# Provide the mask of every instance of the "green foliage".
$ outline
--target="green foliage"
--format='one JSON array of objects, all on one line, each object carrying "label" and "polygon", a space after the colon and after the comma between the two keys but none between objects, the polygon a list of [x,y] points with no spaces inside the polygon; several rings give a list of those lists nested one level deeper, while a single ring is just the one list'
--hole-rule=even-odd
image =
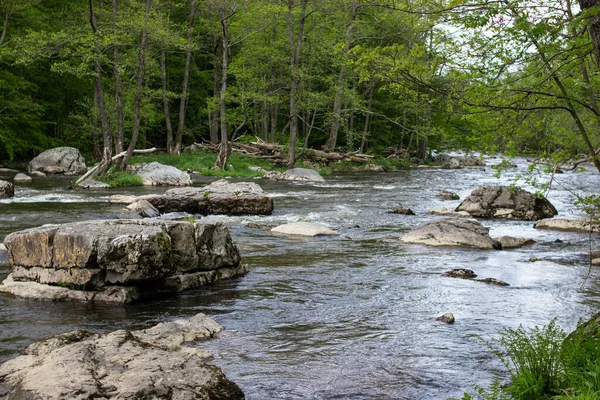
[{"label": "green foliage", "polygon": [[99,177],[98,180],[106,183],[114,187],[143,186],[143,181],[141,177],[137,175],[131,173],[125,172],[109,172],[107,175]]},{"label": "green foliage", "polygon": [[509,384],[502,385],[497,377],[488,389],[476,388],[474,395],[466,393],[461,400],[479,399],[484,400],[497,400],[504,399],[527,400],[550,399],[556,400],[577,399],[600,399],[600,338],[596,335],[591,335],[584,330],[579,328],[567,337],[566,333],[558,327],[554,319],[549,325],[543,327],[510,329],[502,329],[500,338],[485,343],[492,353],[498,357],[505,366],[510,376]]}]

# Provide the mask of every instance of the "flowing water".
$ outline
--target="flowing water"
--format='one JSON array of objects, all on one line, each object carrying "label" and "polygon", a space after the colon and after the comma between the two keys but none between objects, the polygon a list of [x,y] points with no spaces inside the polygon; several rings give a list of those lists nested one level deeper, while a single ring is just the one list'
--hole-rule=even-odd
[{"label": "flowing water", "polygon": [[[546,324],[555,317],[562,328],[572,330],[579,319],[591,316],[600,305],[600,273],[587,267],[590,238],[585,234],[533,230],[531,222],[481,221],[496,236],[507,235],[535,238],[536,244],[517,250],[489,251],[448,248],[434,248],[402,243],[399,239],[408,230],[436,217],[425,214],[431,207],[455,207],[460,201],[442,201],[434,196],[442,189],[454,190],[464,199],[476,186],[508,184],[528,167],[524,160],[498,180],[489,167],[457,170],[421,169],[380,173],[341,173],[326,177],[326,183],[259,182],[276,203],[273,215],[236,217],[210,216],[205,220],[226,222],[250,270],[246,276],[185,293],[177,297],[122,307],[22,300],[0,294],[0,362],[16,356],[29,343],[51,335],[81,328],[97,332],[150,326],[158,322],[205,312],[226,328],[217,339],[199,344],[214,354],[214,361],[251,399],[443,399],[461,394],[476,384],[487,385],[503,368],[474,335],[487,339],[497,337],[500,328]],[[107,203],[108,195],[128,192],[143,193],[164,191],[164,188],[126,190],[76,191],[67,189],[68,179],[46,179],[16,186],[17,198],[0,201],[0,240],[10,232],[47,223],[113,217],[120,209]],[[548,196],[562,217],[579,217],[571,191],[590,193],[598,187],[598,174],[589,167],[587,172],[556,175],[558,184]],[[246,227],[248,223],[278,224],[299,221],[319,222],[339,231],[344,236],[333,238],[291,238],[271,234],[266,230]],[[442,273],[458,266],[473,269],[481,278],[492,277],[511,283],[509,287],[489,286],[480,282],[442,277]],[[416,216],[387,214],[398,202],[415,210]],[[448,326],[434,319],[445,312],[454,312],[456,323]],[[8,274],[6,253],[0,253],[0,280]],[[541,261],[528,261],[533,255]]]}]

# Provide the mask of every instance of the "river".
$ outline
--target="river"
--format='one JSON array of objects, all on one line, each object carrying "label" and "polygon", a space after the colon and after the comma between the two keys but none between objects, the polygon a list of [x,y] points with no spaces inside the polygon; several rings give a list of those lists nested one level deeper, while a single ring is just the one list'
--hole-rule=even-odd
[{"label": "river", "polygon": [[[474,384],[487,385],[496,373],[504,374],[501,365],[474,335],[487,340],[498,337],[500,328],[548,324],[554,317],[563,329],[572,330],[579,319],[591,316],[600,306],[599,271],[587,268],[590,239],[586,234],[534,230],[531,222],[481,221],[494,236],[509,235],[536,239],[536,243],[522,249],[495,251],[424,247],[400,242],[399,238],[411,228],[437,217],[425,214],[431,207],[455,207],[460,201],[443,201],[434,196],[442,189],[454,190],[464,199],[476,186],[509,184],[527,169],[526,160],[519,160],[518,168],[507,170],[501,178],[495,178],[491,167],[445,170],[429,168],[377,173],[334,173],[324,183],[258,182],[275,201],[274,215],[237,217],[211,216],[205,220],[226,222],[250,270],[246,276],[169,298],[123,307],[23,300],[0,294],[0,362],[14,357],[29,344],[44,337],[77,329],[105,332],[123,328],[139,328],[204,312],[227,328],[217,339],[199,344],[214,354],[214,362],[253,399],[444,399],[471,390]],[[144,188],[83,191],[68,189],[68,178],[49,178],[16,185],[17,198],[0,201],[0,241],[10,232],[47,223],[114,217],[120,207],[107,204],[109,194],[162,192],[166,188]],[[573,204],[574,193],[589,193],[598,187],[599,175],[590,166],[585,172],[556,175],[554,189],[547,195],[562,217],[572,218],[582,215]],[[319,222],[339,231],[344,236],[333,238],[292,238],[273,235],[265,230],[246,227],[248,223],[278,224],[299,221]],[[510,283],[509,287],[489,286],[480,282],[442,277],[444,271],[461,267],[473,269],[481,278],[492,277]],[[386,212],[401,202],[418,215],[406,216]],[[448,326],[434,319],[445,312],[453,312],[457,323]],[[0,280],[9,273],[6,253],[0,253]],[[197,184],[208,181],[199,177]]]}]

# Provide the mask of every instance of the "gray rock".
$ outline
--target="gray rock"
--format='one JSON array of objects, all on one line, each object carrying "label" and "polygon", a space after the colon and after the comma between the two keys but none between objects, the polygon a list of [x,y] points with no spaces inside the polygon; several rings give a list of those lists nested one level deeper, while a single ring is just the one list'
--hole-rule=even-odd
[{"label": "gray rock", "polygon": [[159,216],[159,212],[157,208],[152,205],[151,203],[143,199],[134,202],[125,207],[129,210],[134,212],[143,217],[147,217],[152,218]]},{"label": "gray rock", "polygon": [[401,206],[399,206],[387,212],[389,213],[405,215],[415,215],[415,214],[410,208],[406,208]]},{"label": "gray rock", "polygon": [[297,223],[284,224],[271,229],[271,232],[279,233],[289,235],[295,235],[315,237],[318,236],[339,236],[339,233],[324,226],[319,224],[306,222],[295,222]]},{"label": "gray rock", "polygon": [[29,174],[33,177],[45,177],[48,176],[44,173],[40,171],[33,171]]},{"label": "gray rock", "polygon": [[264,177],[266,179],[282,180],[291,181],[308,181],[321,182],[325,181],[323,177],[316,171],[311,169],[301,168],[295,168],[287,171],[283,173],[273,172],[266,173]]},{"label": "gray rock", "polygon": [[453,314],[449,312],[448,312],[439,317],[436,318],[437,321],[440,321],[448,324],[452,324],[455,322],[455,318]]},{"label": "gray rock", "polygon": [[59,147],[45,151],[33,159],[28,165],[27,169],[28,173],[32,173],[34,171],[40,171],[46,174],[55,174],[76,175],[85,173],[88,170],[85,164],[85,160],[78,149],[70,147]]},{"label": "gray rock", "polygon": [[216,272],[202,279],[189,279],[184,288],[196,287],[193,283],[202,284],[245,272],[245,267],[240,266],[240,257],[237,247],[233,244],[227,227],[222,224],[208,224],[148,219],[144,220],[106,220],[77,222],[61,225],[49,225],[9,234],[5,239],[12,275],[0,285],[0,291],[31,298],[69,299],[100,302],[128,302],[139,299],[142,295],[179,291],[170,279],[202,271]]},{"label": "gray rock", "polygon": [[592,232],[596,233],[600,232],[600,224],[586,220],[574,220],[560,219],[555,219],[540,220],[534,224],[534,228],[541,229],[563,231],[586,233]]},{"label": "gray rock", "polygon": [[442,190],[437,194],[437,198],[438,197],[445,200],[458,200],[460,199],[459,195],[454,192],[447,190]]},{"label": "gray rock", "polygon": [[207,362],[210,354],[196,347],[184,347],[182,343],[210,339],[223,328],[207,316],[199,314],[188,320],[179,320],[159,324],[149,329],[134,331],[119,330],[111,333],[100,335],[81,330],[59,335],[30,345],[22,355],[0,365],[0,396],[9,399],[33,399],[48,400],[71,399],[75,400],[94,399],[243,399],[245,395],[236,384],[228,380],[219,368]]},{"label": "gray rock", "polygon": [[527,245],[535,243],[533,239],[526,238],[522,238],[507,236],[501,236],[494,239],[502,245],[502,249],[520,248]]},{"label": "gray rock", "polygon": [[14,169],[1,167],[0,169],[0,173],[8,173],[15,174],[19,172],[18,170]]},{"label": "gray rock", "polygon": [[436,207],[429,209],[427,212],[428,214],[445,216],[452,217],[462,218],[467,217],[465,218],[470,218],[471,216],[470,214],[464,211],[457,212],[452,210],[450,210],[444,207]]},{"label": "gray rock", "polygon": [[14,197],[14,185],[11,183],[6,181],[0,180],[0,199]]},{"label": "gray rock", "polygon": [[474,217],[483,218],[498,218],[531,221],[552,217],[558,213],[553,205],[544,197],[539,197],[520,188],[512,188],[501,186],[495,186],[491,187],[480,187],[476,189],[457,207],[455,211],[465,211]]},{"label": "gray rock", "polygon": [[89,179],[87,179],[82,182],[78,184],[78,187],[85,189],[101,189],[112,188],[109,184],[102,182]]},{"label": "gray rock", "polygon": [[510,286],[509,284],[503,281],[493,278],[483,278],[485,279],[477,280],[477,281],[485,283],[491,285],[506,287],[504,286]]},{"label": "gray rock", "polygon": [[13,181],[16,182],[31,182],[32,180],[33,179],[29,176],[23,173],[18,173],[14,176]]},{"label": "gray rock", "polygon": [[133,195],[113,195],[109,197],[108,202],[112,204],[129,204],[133,203],[137,201],[138,197]]},{"label": "gray rock", "polygon": [[225,180],[219,180],[207,186],[201,187],[191,187],[170,189],[162,195],[154,195],[142,196],[138,198],[148,201],[162,213],[171,212],[184,212],[203,215],[212,214],[241,215],[270,215],[273,210],[273,200],[266,196],[260,186],[252,182],[231,183]]},{"label": "gray rock", "polygon": [[427,223],[422,226],[412,230],[401,238],[403,242],[435,246],[463,246],[484,249],[489,249],[500,248],[499,243],[495,242],[489,235],[489,230],[476,221],[452,218]]},{"label": "gray rock", "polygon": [[537,257],[533,256],[529,258],[528,261],[531,262],[536,262],[541,260]]},{"label": "gray rock", "polygon": [[0,252],[5,252],[7,251],[6,246],[2,243],[0,243]]},{"label": "gray rock", "polygon": [[144,185],[151,186],[186,186],[192,184],[192,179],[188,173],[180,170],[175,167],[161,164],[157,162],[152,162],[150,163],[135,164],[131,166],[131,168],[135,174],[141,177]]},{"label": "gray rock", "polygon": [[453,269],[442,274],[442,276],[455,278],[466,279],[473,279],[478,276],[472,270],[468,269],[459,268],[457,269]]},{"label": "gray rock", "polygon": [[440,164],[441,168],[446,169],[459,169],[464,167],[473,166],[485,166],[485,161],[477,157],[471,156],[452,156],[445,154],[441,154],[434,158],[434,161]]}]

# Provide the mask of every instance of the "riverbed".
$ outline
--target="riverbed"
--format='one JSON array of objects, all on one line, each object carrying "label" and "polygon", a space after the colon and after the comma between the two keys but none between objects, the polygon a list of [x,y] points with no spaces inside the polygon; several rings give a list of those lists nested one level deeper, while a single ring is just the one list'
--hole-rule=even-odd
[{"label": "riverbed", "polygon": [[[249,270],[246,276],[168,298],[124,307],[31,301],[0,294],[0,362],[14,357],[29,344],[44,337],[77,329],[105,332],[123,328],[140,328],[202,312],[211,316],[227,329],[215,340],[199,344],[214,354],[214,362],[252,399],[445,399],[470,390],[474,384],[487,385],[498,372],[504,377],[502,367],[476,336],[487,340],[497,337],[500,329],[548,324],[554,317],[564,330],[572,330],[579,319],[591,316],[600,306],[599,272],[588,267],[590,247],[596,249],[597,235],[535,230],[532,222],[481,220],[494,236],[508,235],[535,239],[535,244],[516,250],[478,250],[427,247],[403,243],[398,239],[411,228],[438,217],[425,214],[432,207],[455,208],[461,201],[444,201],[435,196],[442,189],[454,190],[463,200],[477,185],[508,185],[527,171],[527,160],[521,160],[498,179],[489,166],[450,170],[422,168],[393,172],[361,172],[333,173],[324,183],[308,183],[257,181],[275,202],[273,216],[205,217],[206,221],[220,221],[227,224]],[[69,178],[37,178],[29,184],[16,184],[16,198],[0,201],[0,241],[10,232],[43,224],[116,217],[122,206],[107,204],[108,195],[128,193],[160,193],[167,188],[142,188],[87,191],[69,189]],[[598,187],[599,175],[589,166],[585,172],[558,174],[548,197],[563,218],[579,218],[582,214],[574,205],[575,193],[590,193]],[[293,238],[271,234],[268,230],[248,227],[250,223],[272,225],[300,221],[319,222],[343,234],[334,238]],[[442,277],[443,271],[464,267],[473,269],[480,278],[493,277],[511,284],[507,287],[490,286],[480,282]],[[399,203],[414,210],[415,217],[387,213]],[[449,326],[434,319],[447,311],[455,315],[456,323]],[[6,253],[0,253],[0,280],[9,273]],[[211,181],[207,178],[196,177],[197,186]]]}]

